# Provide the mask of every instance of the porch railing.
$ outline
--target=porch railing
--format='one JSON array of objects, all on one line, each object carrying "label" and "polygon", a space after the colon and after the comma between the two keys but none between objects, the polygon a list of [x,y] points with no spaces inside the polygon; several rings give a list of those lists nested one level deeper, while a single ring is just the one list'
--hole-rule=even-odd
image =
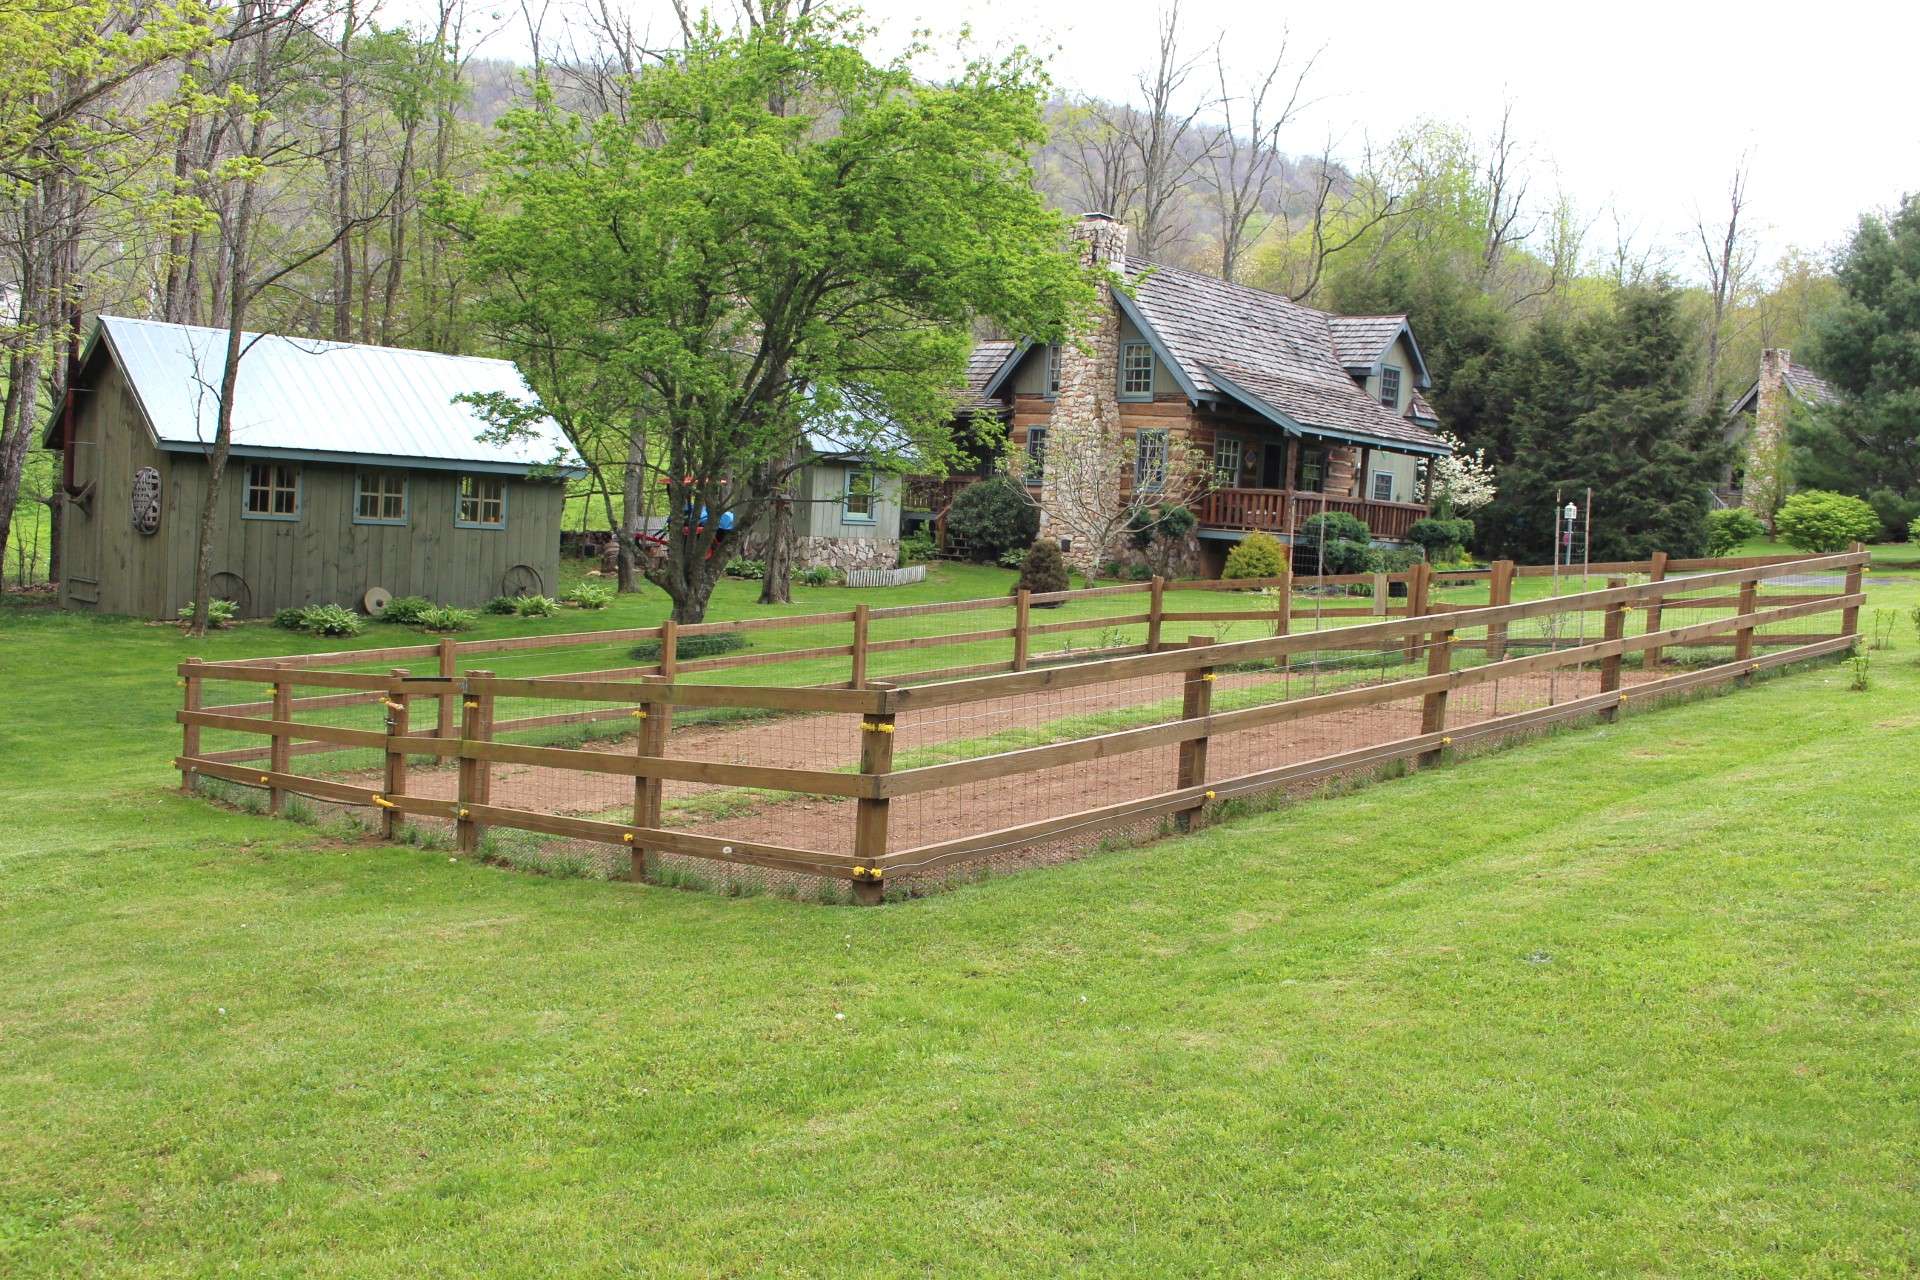
[{"label": "porch railing", "polygon": [[1343,512],[1361,519],[1377,539],[1404,540],[1413,523],[1427,516],[1429,510],[1425,504],[1388,502],[1276,489],[1219,488],[1210,491],[1201,504],[1200,523],[1205,527],[1292,534],[1303,521],[1322,512]]}]

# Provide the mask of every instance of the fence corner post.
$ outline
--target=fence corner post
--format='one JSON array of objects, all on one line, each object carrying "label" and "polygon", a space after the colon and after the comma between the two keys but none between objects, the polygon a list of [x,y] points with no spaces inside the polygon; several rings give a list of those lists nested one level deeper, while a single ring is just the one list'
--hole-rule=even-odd
[{"label": "fence corner post", "polygon": [[[183,711],[196,714],[202,709],[204,696],[203,677],[190,670],[184,677]],[[187,722],[182,728],[182,756],[190,760],[200,756],[201,726]],[[193,766],[182,764],[180,787],[182,794],[189,795],[194,793],[195,787]],[[191,656],[185,663],[190,667],[203,666],[203,659]]]},{"label": "fence corner post", "polygon": [[[889,800],[884,796],[870,798],[862,796],[857,801],[854,852],[857,861],[853,886],[854,903],[866,906],[878,905],[883,901],[884,889],[882,878],[888,842]],[[892,772],[896,718],[892,712],[866,712],[861,717],[860,774],[870,778]]]},{"label": "fence corner post", "polygon": [[1160,651],[1164,614],[1165,577],[1156,574],[1151,580],[1147,628],[1147,652],[1151,653]]},{"label": "fence corner post", "polygon": [[462,720],[459,756],[457,842],[460,853],[472,855],[478,852],[484,833],[482,822],[468,812],[471,808],[485,806],[490,799],[491,763],[474,753],[474,747],[491,741],[493,713],[493,695],[490,690],[474,691],[472,686],[475,681],[488,682],[494,674],[490,671],[471,670],[462,690]]},{"label": "fence corner post", "polygon": [[868,638],[870,617],[870,610],[868,604],[860,603],[855,606],[853,619],[851,676],[850,687],[854,689],[866,688],[867,683]]},{"label": "fence corner post", "polygon": [[1015,598],[1015,620],[1011,669],[1015,671],[1027,670],[1030,658],[1030,626],[1031,592],[1028,588],[1018,588]]},{"label": "fence corner post", "polygon": [[[270,737],[269,771],[277,776],[290,772],[291,741],[284,731],[276,730]],[[293,685],[289,680],[274,680],[272,687],[272,720],[283,723],[289,722],[293,719],[292,697]],[[269,813],[278,816],[284,811],[286,792],[276,781],[269,789]]]},{"label": "fence corner post", "polygon": [[[1646,608],[1645,632],[1649,634],[1662,630],[1663,595],[1656,593],[1651,598]],[[1664,551],[1655,551],[1650,558],[1649,583],[1663,582],[1666,578],[1670,555]],[[1643,671],[1651,671],[1659,667],[1661,660],[1661,647],[1655,646],[1643,651],[1641,662]]]},{"label": "fence corner post", "polygon": [[[1203,720],[1210,715],[1211,699],[1216,674],[1212,665],[1189,669],[1184,673],[1182,721]],[[1184,790],[1201,786],[1206,779],[1209,741],[1205,734],[1179,743],[1177,762],[1176,789]],[[1175,823],[1178,830],[1185,832],[1193,829],[1196,815],[1204,809],[1205,799],[1200,800],[1175,814]],[[1188,648],[1202,648],[1215,644],[1214,636],[1189,636],[1187,644]]]},{"label": "fence corner post", "polygon": [[[406,794],[407,781],[405,751],[393,745],[394,739],[407,737],[409,730],[411,697],[397,684],[410,676],[409,668],[400,667],[389,670],[397,685],[385,693],[386,712],[385,727],[388,740],[386,750],[382,793],[388,800]],[[397,808],[381,806],[382,838],[393,839],[401,830],[403,819]]]},{"label": "fence corner post", "polygon": [[[1603,642],[1610,644],[1619,644],[1624,640],[1626,615],[1629,605],[1625,602],[1616,602],[1606,607],[1603,625]],[[1623,652],[1617,649],[1602,658],[1600,670],[1600,691],[1606,693],[1619,691],[1621,685]],[[1619,704],[1615,702],[1603,708],[1600,713],[1601,721],[1612,723],[1618,718]],[[1607,580],[1609,590],[1627,586],[1625,578],[1614,577]]]},{"label": "fence corner post", "polygon": [[[1842,591],[1848,596],[1860,595],[1863,585],[1864,560],[1849,566]],[[1856,604],[1843,609],[1841,635],[1858,635],[1859,606]],[[1865,556],[1866,548],[1864,543],[1855,540],[1850,549],[1853,554]]]},{"label": "fence corner post", "polygon": [[[1445,733],[1450,686],[1450,682],[1423,695],[1421,732],[1422,736]],[[1454,634],[1453,628],[1445,628],[1431,633],[1429,637],[1427,672],[1428,678],[1450,676]],[[1441,745],[1420,753],[1416,758],[1416,767],[1430,766],[1440,761],[1445,744],[1444,739]]]}]

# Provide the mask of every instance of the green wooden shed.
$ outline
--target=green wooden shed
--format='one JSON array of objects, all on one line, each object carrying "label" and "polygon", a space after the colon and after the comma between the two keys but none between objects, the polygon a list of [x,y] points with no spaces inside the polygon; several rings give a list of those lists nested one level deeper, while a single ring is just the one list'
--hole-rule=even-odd
[{"label": "green wooden shed", "polygon": [[[242,617],[267,617],[282,608],[317,603],[361,604],[373,590],[468,606],[495,595],[555,591],[565,479],[581,471],[557,424],[542,418],[522,438],[496,440],[463,395],[488,392],[531,404],[533,395],[510,361],[250,333],[240,366],[230,451],[213,542],[214,596],[234,600]],[[48,425],[46,445],[63,453],[64,607],[95,612],[169,618],[193,597],[195,557],[227,337],[226,331],[103,315],[90,336],[68,399]]]}]

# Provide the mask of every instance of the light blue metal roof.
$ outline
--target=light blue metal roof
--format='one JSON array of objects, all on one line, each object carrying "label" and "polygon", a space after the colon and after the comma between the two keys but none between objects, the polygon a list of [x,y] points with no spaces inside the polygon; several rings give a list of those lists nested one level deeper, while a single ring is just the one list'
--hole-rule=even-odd
[{"label": "light blue metal roof", "polygon": [[[519,471],[548,464],[575,471],[580,461],[551,417],[532,423],[533,437],[503,444],[479,440],[487,425],[473,406],[454,400],[457,395],[494,392],[528,403],[535,397],[513,363],[503,360],[272,335],[247,334],[240,365],[233,426],[234,453],[325,459],[406,461],[412,465]],[[99,330],[115,356],[163,449],[201,448],[213,442],[227,338],[225,330],[102,315]]]}]

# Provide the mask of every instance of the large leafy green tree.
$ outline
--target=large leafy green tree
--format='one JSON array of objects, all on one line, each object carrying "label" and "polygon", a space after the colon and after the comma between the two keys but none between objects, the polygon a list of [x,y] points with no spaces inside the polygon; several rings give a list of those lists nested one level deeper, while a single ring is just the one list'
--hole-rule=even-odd
[{"label": "large leafy green tree", "polygon": [[809,430],[829,429],[840,447],[938,469],[953,450],[948,428],[975,322],[1052,341],[1072,329],[1096,296],[1088,271],[1070,251],[1065,218],[1047,209],[1031,184],[1030,157],[1043,140],[1043,77],[1024,55],[973,64],[946,84],[920,82],[905,59],[876,63],[862,48],[868,34],[843,18],[818,15],[732,33],[696,27],[685,49],[631,80],[624,113],[587,120],[558,109],[549,92],[502,120],[502,145],[479,191],[447,207],[484,293],[478,313],[562,422],[604,457],[609,436],[645,434],[644,460],[665,493],[668,551],[646,574],[672,598],[676,619],[698,621],[725,561],[717,515],[732,511],[737,529],[751,527],[767,513]]},{"label": "large leafy green tree", "polygon": [[1679,556],[1703,553],[1710,489],[1728,452],[1713,421],[1689,408],[1695,370],[1694,334],[1682,313],[1678,291],[1663,283],[1623,288],[1609,308],[1571,319],[1549,313],[1517,347],[1502,369],[1502,428],[1490,434],[1501,478],[1498,498],[1476,518],[1481,539],[1492,551],[1539,563],[1552,556],[1556,499],[1583,501],[1592,488],[1591,550],[1595,560],[1640,559],[1659,549]]},{"label": "large leafy green tree", "polygon": [[1842,395],[1838,403],[1794,414],[1790,429],[1792,475],[1798,487],[1833,490],[1864,497],[1875,509],[1891,536],[1900,536],[1920,511],[1920,197],[1910,196],[1888,217],[1865,216],[1840,261],[1837,274],[1844,298],[1814,321],[1806,357]]}]

